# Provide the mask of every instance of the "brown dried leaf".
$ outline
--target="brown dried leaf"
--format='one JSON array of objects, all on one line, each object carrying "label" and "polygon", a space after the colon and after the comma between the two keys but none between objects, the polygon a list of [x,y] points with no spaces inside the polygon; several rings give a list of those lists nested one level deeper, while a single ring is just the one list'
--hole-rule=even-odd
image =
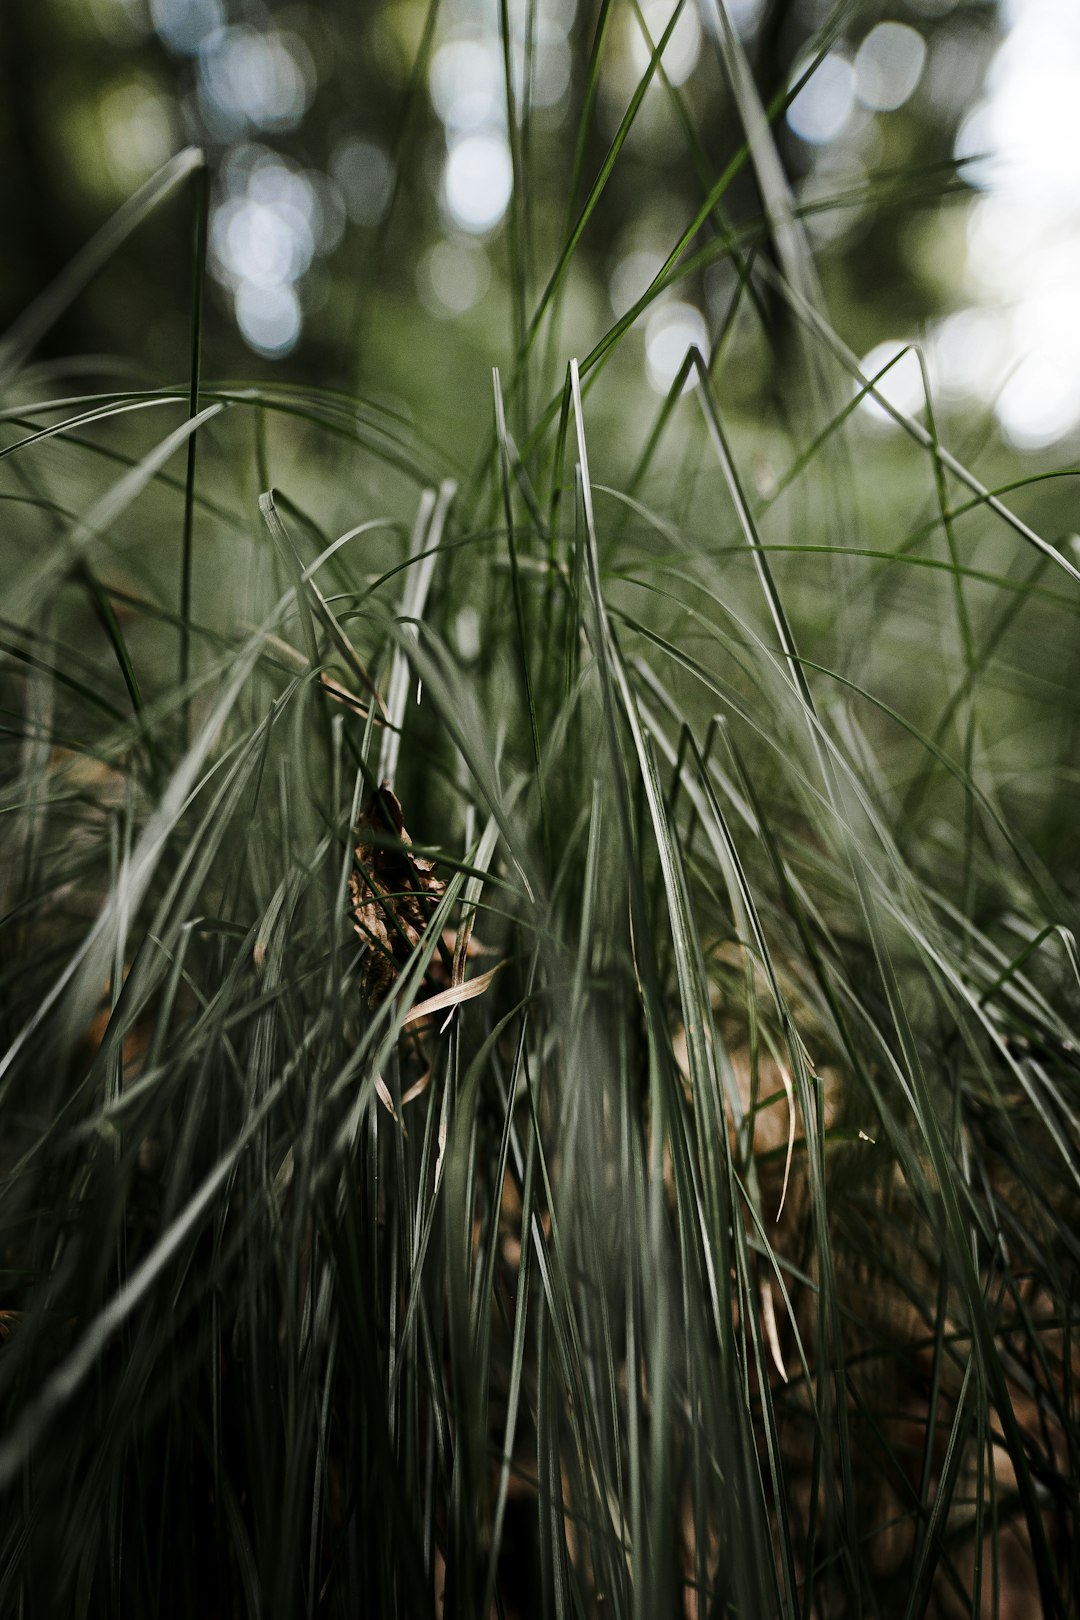
[{"label": "brown dried leaf", "polygon": [[487,972],[470,980],[454,985],[414,1005],[405,1016],[403,1023],[404,1027],[440,1011],[455,1007],[461,1003],[476,998],[485,993],[497,974],[508,963],[504,960]]},{"label": "brown dried leaf", "polygon": [[356,865],[348,885],[355,928],[371,947],[364,966],[363,987],[369,1007],[383,1003],[425,931],[446,885],[434,875],[435,862],[412,854],[400,804],[385,782],[366,802],[357,825]]}]

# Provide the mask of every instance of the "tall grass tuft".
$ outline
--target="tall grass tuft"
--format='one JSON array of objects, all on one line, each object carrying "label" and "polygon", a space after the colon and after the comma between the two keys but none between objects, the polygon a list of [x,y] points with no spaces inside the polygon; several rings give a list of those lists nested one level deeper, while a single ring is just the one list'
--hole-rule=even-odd
[{"label": "tall grass tuft", "polygon": [[[13,1615],[894,1616],[1073,1613],[1078,1593],[1077,1131],[1080,1059],[1075,870],[1064,868],[1074,788],[1077,571],[1066,553],[946,449],[935,416],[901,420],[908,457],[862,431],[852,398],[875,390],[835,334],[740,46],[728,27],[720,45],[746,137],[640,304],[576,359],[562,351],[558,322],[563,283],[659,61],[662,39],[597,176],[584,175],[561,242],[527,274],[528,221],[512,222],[518,298],[506,363],[473,409],[491,423],[487,450],[471,472],[401,412],[314,384],[216,382],[200,344],[203,164],[185,153],[139,195],[14,330],[5,346],[0,477],[10,555],[3,612],[2,1257],[0,1613]],[[74,396],[31,362],[40,334],[151,212],[193,190],[193,363],[176,386]],[[737,265],[740,319],[781,301],[795,334],[790,422],[754,436],[728,409],[723,343],[688,360],[647,429],[604,393],[604,371],[638,315],[696,264],[727,255]],[[726,189],[751,165],[766,209],[753,232],[725,224]],[[592,397],[605,400],[603,449],[592,434]]]}]

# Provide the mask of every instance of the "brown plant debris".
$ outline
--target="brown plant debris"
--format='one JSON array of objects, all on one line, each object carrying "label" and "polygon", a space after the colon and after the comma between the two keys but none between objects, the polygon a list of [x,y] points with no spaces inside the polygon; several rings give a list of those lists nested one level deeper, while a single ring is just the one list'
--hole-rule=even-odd
[{"label": "brown plant debris", "polygon": [[445,883],[434,875],[435,862],[412,853],[400,802],[385,782],[367,799],[356,826],[355,866],[348,885],[355,930],[370,946],[363,968],[362,989],[369,1008],[384,1002],[422,937],[445,890]]}]

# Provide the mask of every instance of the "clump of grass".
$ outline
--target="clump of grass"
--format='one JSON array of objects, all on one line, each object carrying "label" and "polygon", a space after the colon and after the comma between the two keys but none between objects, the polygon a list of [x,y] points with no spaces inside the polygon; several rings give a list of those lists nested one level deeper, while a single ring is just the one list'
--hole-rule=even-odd
[{"label": "clump of grass", "polygon": [[[1065,794],[1076,569],[943,447],[936,424],[903,423],[917,459],[885,521],[873,509],[849,409],[851,360],[826,322],[764,120],[731,35],[724,47],[781,268],[740,263],[746,299],[765,276],[792,310],[807,408],[771,490],[755,492],[724,404],[723,362],[689,355],[636,465],[609,472],[592,451],[587,395],[637,309],[525,414],[544,377],[536,343],[605,179],[583,205],[490,404],[491,450],[464,480],[401,415],[313,385],[222,386],[201,375],[197,293],[189,385],[75,398],[50,395],[22,365],[46,324],[146,213],[200,172],[197,156],[176,159],[9,339],[2,493],[21,552],[5,605],[4,1155],[0,1610],[23,1614],[994,1614],[1021,1603],[1064,1615],[1076,1599],[1077,966],[1072,875],[1053,871],[1047,808]],[[725,195],[719,181],[641,306],[675,278]],[[1033,807],[1009,773],[1042,772]],[[1038,747],[1014,744],[1041,704]]]}]

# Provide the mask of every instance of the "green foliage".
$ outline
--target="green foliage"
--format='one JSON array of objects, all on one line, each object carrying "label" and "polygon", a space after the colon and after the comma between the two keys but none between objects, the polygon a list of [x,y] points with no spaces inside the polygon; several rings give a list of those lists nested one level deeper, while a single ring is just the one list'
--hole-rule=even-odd
[{"label": "green foliage", "polygon": [[[313,385],[213,383],[200,354],[201,164],[185,154],[151,183],[8,339],[1,477],[10,560],[4,615],[3,1103],[0,1613],[897,1616],[1071,1611],[1077,1592],[1076,1144],[1080,1050],[1073,804],[1078,569],[1039,529],[1039,489],[990,492],[929,426],[903,420],[910,461],[851,412],[852,360],[829,324],[763,113],[732,34],[722,48],[746,138],[724,181],[752,164],[769,216],[770,267],[729,236],[741,303],[761,318],[763,287],[785,301],[798,335],[787,423],[753,437],[727,412],[724,350],[689,358],[645,438],[604,377],[622,322],[544,398],[561,270],[532,311],[521,268],[515,347],[493,398],[467,402],[491,436],[473,470],[385,404]],[[185,387],[69,395],[24,363],[32,343],[144,215],[193,184],[192,375]],[[554,263],[565,266],[622,153],[617,136]],[[590,447],[593,408],[622,430],[609,469]],[[374,801],[389,780],[414,844]],[[380,869],[414,876],[370,909]],[[369,964],[381,950],[393,993],[379,1000]],[[695,245],[688,232],[643,307]]]}]

